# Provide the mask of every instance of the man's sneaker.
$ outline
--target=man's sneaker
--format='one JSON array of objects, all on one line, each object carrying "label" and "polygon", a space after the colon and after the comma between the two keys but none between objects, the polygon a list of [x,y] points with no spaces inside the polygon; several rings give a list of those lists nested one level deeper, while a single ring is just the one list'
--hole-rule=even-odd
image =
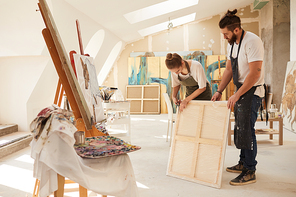
[{"label": "man's sneaker", "polygon": [[231,172],[237,173],[241,173],[243,169],[243,162],[239,161],[240,162],[236,165],[231,167],[227,167],[226,170],[226,171]]},{"label": "man's sneaker", "polygon": [[230,182],[231,185],[247,185],[245,184],[255,183],[256,181],[256,179],[255,170],[249,170],[245,168],[244,168],[242,172],[239,176],[232,180]]}]

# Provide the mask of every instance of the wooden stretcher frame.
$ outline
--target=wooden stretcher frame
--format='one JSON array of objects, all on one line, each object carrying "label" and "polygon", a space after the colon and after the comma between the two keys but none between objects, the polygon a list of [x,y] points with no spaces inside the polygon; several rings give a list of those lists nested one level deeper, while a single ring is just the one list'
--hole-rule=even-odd
[{"label": "wooden stretcher frame", "polygon": [[183,111],[178,113],[175,125],[167,172],[167,175],[198,183],[217,188],[221,188],[222,171],[224,160],[227,136],[230,113],[230,109],[227,108],[227,101],[218,101],[214,102],[210,101],[190,101],[186,108]]}]

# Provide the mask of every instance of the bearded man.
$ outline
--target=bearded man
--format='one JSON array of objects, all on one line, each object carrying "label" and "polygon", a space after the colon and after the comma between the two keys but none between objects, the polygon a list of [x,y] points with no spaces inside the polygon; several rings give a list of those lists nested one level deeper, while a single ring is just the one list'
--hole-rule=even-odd
[{"label": "bearded man", "polygon": [[239,173],[241,174],[229,182],[232,185],[243,185],[257,182],[255,174],[257,162],[256,160],[257,150],[257,144],[254,125],[257,119],[257,112],[261,104],[266,89],[264,83],[264,70],[262,65],[263,63],[264,51],[263,44],[260,38],[253,33],[245,31],[241,28],[241,19],[236,15],[237,11],[236,9],[232,11],[228,11],[219,23],[220,30],[224,37],[228,41],[226,69],[223,74],[222,79],[217,91],[213,96],[211,100],[213,101],[220,100],[223,91],[231,80],[232,79],[237,88],[237,90],[228,100],[227,104],[228,108],[234,107],[235,122],[234,131],[234,142],[237,148],[241,149],[238,164],[231,167],[227,167],[225,171]]}]

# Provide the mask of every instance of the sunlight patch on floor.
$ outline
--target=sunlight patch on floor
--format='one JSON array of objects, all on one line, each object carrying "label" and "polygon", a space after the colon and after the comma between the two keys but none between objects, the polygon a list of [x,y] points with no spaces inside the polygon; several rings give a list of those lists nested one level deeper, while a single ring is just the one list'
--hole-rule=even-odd
[{"label": "sunlight patch on floor", "polygon": [[4,179],[0,179],[0,184],[5,186],[9,187],[26,192],[33,193],[33,189],[35,188],[31,187],[35,184],[35,178],[33,178],[33,173],[31,170],[27,170],[22,168],[17,167],[4,164],[0,165],[0,171],[1,177],[7,177]]},{"label": "sunlight patch on floor", "polygon": [[20,161],[27,163],[34,164],[34,160],[33,157],[32,159],[30,155],[26,154],[25,154],[21,156],[15,159],[15,160]]},{"label": "sunlight patch on floor", "polygon": [[[156,138],[162,139],[166,139],[166,137],[167,139],[167,135],[164,135],[160,136],[153,136]],[[168,136],[169,139],[171,137],[169,136]]]},{"label": "sunlight patch on floor", "polygon": [[144,120],[149,121],[156,121],[156,119],[152,119],[142,118],[134,118],[134,117],[130,119],[133,121],[140,121]]},{"label": "sunlight patch on floor", "polygon": [[[0,145],[4,144],[10,141],[8,140],[0,140]],[[0,197],[1,197],[1,196],[0,195]]]},{"label": "sunlight patch on floor", "polygon": [[143,184],[136,181],[137,186],[138,188],[149,189],[149,187],[148,187]]}]

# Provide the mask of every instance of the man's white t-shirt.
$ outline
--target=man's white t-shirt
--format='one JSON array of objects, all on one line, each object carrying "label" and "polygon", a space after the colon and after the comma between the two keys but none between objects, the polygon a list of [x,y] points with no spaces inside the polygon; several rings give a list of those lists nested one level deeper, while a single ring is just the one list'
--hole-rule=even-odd
[{"label": "man's white t-shirt", "polygon": [[[263,61],[264,55],[264,49],[263,44],[261,40],[258,36],[253,33],[249,32],[246,32],[245,36],[243,38],[240,49],[239,53],[238,62],[238,80],[242,85],[250,71],[249,67],[249,63],[251,62],[258,61]],[[254,86],[260,85],[262,86],[257,87],[255,92],[254,94],[259,96],[260,97],[264,97],[264,67],[262,64],[261,70],[261,74]],[[233,59],[237,57],[238,44],[234,43],[232,55]],[[230,60],[231,45],[229,44],[228,43],[227,49],[228,59]]]},{"label": "man's white t-shirt", "polygon": [[[192,60],[191,63],[190,71],[190,75],[189,76],[189,72],[187,75],[184,75],[180,73],[179,76],[181,80],[184,80],[190,77],[190,76],[191,75],[196,82],[198,83],[199,87],[199,89],[206,87],[208,81],[207,80],[204,70],[202,66],[199,61]],[[172,82],[172,87],[175,87],[181,85],[180,80],[179,82],[178,76],[177,74],[172,72],[171,74]]]}]

